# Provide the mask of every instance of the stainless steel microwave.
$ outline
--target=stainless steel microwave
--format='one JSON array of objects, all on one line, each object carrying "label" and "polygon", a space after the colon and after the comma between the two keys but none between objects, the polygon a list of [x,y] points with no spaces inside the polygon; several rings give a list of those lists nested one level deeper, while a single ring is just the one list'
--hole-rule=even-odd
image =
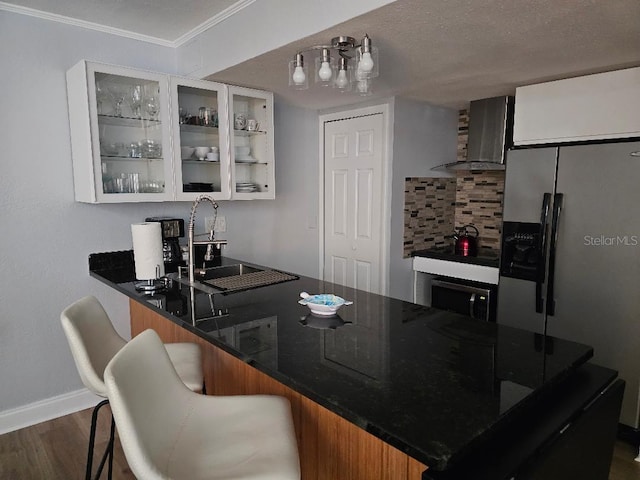
[{"label": "stainless steel microwave", "polygon": [[467,282],[450,279],[443,279],[439,278],[431,280],[431,306],[439,309],[456,312],[479,320],[495,322],[497,286],[486,284],[480,284],[476,282]]}]

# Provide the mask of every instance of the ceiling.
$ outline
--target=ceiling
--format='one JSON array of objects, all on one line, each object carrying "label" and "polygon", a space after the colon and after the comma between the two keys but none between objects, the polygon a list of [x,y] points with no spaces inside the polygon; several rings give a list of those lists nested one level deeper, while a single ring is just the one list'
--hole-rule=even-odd
[{"label": "ceiling", "polygon": [[[348,35],[360,39],[366,32],[380,51],[380,74],[374,85],[374,97],[402,96],[443,106],[462,108],[471,100],[513,93],[516,86],[640,65],[640,0],[399,0],[329,29],[256,57],[212,75],[209,79],[270,90],[289,103],[315,109],[324,109],[365,100],[354,93],[340,94],[328,88],[313,88],[302,92],[288,88],[288,63],[297,51],[316,44],[326,44],[333,36]],[[177,46],[256,0],[66,0],[12,0],[11,4],[0,2],[0,8],[8,9],[13,5],[22,13],[44,16],[54,20],[76,19],[90,28],[103,27],[128,36],[146,36],[149,41]],[[314,63],[307,58],[307,65]]]},{"label": "ceiling", "polygon": [[17,12],[83,26],[152,42],[163,45],[176,47],[188,40],[201,31],[256,0],[78,0],[10,0],[6,2],[0,2],[0,9],[12,10]]}]

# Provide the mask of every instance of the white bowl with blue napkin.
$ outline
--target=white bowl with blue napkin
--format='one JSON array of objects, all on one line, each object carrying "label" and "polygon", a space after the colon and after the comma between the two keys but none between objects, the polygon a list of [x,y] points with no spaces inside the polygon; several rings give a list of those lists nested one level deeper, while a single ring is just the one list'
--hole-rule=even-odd
[{"label": "white bowl with blue napkin", "polygon": [[326,316],[335,315],[339,308],[345,305],[350,305],[354,303],[333,294],[321,294],[311,295],[306,292],[301,292],[299,296],[303,298],[298,303],[307,306],[313,314]]}]

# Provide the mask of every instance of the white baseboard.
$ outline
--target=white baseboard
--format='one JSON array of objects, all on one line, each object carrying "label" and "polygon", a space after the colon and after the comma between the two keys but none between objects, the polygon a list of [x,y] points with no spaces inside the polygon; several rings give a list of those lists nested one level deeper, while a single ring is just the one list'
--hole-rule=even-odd
[{"label": "white baseboard", "polygon": [[86,389],[83,389],[57,396],[12,409],[0,412],[0,434],[11,432],[23,428],[56,418],[88,408],[95,406],[102,398],[95,395]]}]

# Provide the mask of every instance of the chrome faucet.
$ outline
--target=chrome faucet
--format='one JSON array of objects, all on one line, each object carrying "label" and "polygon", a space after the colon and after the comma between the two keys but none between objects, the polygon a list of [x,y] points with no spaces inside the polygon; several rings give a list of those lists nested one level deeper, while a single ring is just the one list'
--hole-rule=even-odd
[{"label": "chrome faucet", "polygon": [[227,244],[227,240],[214,240],[214,225],[212,225],[208,240],[196,241],[194,240],[195,220],[195,215],[198,205],[204,201],[209,202],[212,206],[215,212],[215,217],[217,217],[217,213],[218,205],[212,197],[205,195],[201,195],[196,198],[192,205],[188,228],[188,256],[189,282],[192,283],[195,281],[195,266],[194,245],[207,245],[207,252],[204,259],[211,259],[212,255],[212,249],[214,246],[219,249],[223,246]]}]

